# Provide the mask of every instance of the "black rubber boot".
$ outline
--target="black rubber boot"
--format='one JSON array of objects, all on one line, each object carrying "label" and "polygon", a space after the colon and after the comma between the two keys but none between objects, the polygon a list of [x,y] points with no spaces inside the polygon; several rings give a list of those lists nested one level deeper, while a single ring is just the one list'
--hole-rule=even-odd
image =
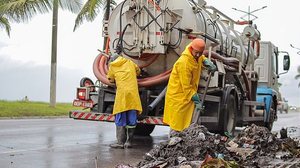
[{"label": "black rubber boot", "polygon": [[127,138],[127,139],[124,145],[124,148],[132,148],[132,142],[134,134],[135,128],[135,127],[130,126],[126,128]]},{"label": "black rubber boot", "polygon": [[111,144],[110,145],[111,148],[120,148],[118,149],[124,148],[124,144],[126,140],[126,130],[125,126],[118,126],[117,125],[116,130],[117,143]]},{"label": "black rubber boot", "polygon": [[181,132],[171,129],[171,127],[169,133],[168,137],[170,140],[170,138],[178,136],[178,134]]}]

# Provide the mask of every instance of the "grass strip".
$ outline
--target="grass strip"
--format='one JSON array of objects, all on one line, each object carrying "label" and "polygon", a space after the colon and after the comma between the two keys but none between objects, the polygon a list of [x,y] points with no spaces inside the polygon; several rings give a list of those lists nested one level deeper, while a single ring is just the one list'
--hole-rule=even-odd
[{"label": "grass strip", "polygon": [[20,117],[41,116],[67,116],[70,110],[75,110],[82,109],[82,108],[74,107],[73,108],[72,103],[56,103],[56,107],[53,107],[55,108],[49,106],[49,103],[44,102],[24,101],[12,101],[0,100],[0,117]]}]

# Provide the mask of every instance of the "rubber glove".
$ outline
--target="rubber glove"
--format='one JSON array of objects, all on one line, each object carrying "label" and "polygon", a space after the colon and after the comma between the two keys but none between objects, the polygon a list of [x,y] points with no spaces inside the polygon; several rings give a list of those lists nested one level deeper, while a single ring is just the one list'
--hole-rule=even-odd
[{"label": "rubber glove", "polygon": [[200,102],[201,102],[198,94],[196,92],[192,97],[192,101],[196,104],[200,104]]},{"label": "rubber glove", "polygon": [[201,103],[197,103],[196,105],[195,103],[195,109],[193,109],[197,112],[201,112],[202,110],[202,104]]},{"label": "rubber glove", "polygon": [[213,64],[214,63],[209,60],[210,59],[205,59],[203,62],[206,67],[207,67],[209,72],[213,74],[217,69],[215,65]]}]

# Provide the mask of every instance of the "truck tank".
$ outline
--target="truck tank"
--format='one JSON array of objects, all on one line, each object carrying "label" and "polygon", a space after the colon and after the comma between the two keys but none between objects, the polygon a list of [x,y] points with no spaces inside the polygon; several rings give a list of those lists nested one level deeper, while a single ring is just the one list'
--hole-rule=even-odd
[{"label": "truck tank", "polygon": [[[107,32],[105,32],[109,38],[109,52],[121,51],[122,55],[131,59],[141,67],[147,75],[142,79],[138,79],[139,86],[144,87],[150,87],[164,83],[168,80],[173,65],[187,45],[195,38],[203,38],[206,42],[206,48],[217,43],[218,45],[212,49],[212,59],[224,59],[227,64],[226,68],[234,71],[238,71],[238,66],[242,66],[246,69],[253,70],[253,64],[258,55],[259,51],[254,52],[254,48],[259,49],[258,41],[261,35],[256,28],[247,22],[236,22],[218,10],[211,6],[207,6],[205,1],[195,2],[191,0],[129,0],[125,0],[114,9],[111,15],[106,28]],[[100,54],[95,60],[93,69],[96,77],[104,84],[111,85],[106,78],[107,69],[107,58]],[[235,30],[233,26],[240,25],[246,25],[242,33]]]}]

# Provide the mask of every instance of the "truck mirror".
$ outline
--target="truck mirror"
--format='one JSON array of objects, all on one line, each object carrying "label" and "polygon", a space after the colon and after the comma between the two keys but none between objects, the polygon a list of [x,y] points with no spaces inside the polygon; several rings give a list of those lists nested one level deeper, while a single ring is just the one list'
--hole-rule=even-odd
[{"label": "truck mirror", "polygon": [[286,71],[288,71],[290,67],[290,59],[289,55],[284,55],[283,62],[283,69]]}]

